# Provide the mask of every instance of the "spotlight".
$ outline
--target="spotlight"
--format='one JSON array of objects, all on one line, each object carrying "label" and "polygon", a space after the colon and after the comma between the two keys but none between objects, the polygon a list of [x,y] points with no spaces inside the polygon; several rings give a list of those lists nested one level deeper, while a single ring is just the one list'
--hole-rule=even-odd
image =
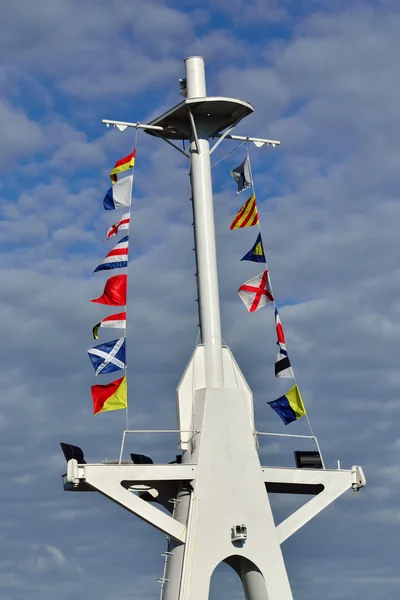
[{"label": "spotlight", "polygon": [[320,455],[318,451],[294,451],[296,466],[298,468],[319,469],[323,469],[322,461]]},{"label": "spotlight", "polygon": [[186,78],[181,78],[180,80],[179,78],[180,90],[179,95],[186,97],[187,95],[187,89]]},{"label": "spotlight", "polygon": [[87,464],[84,458],[84,455],[82,449],[78,447],[71,444],[64,443],[60,443],[61,448],[67,462],[72,459],[76,459],[79,464]]},{"label": "spotlight", "polygon": [[145,455],[132,453],[130,455],[133,463],[136,464],[153,464],[153,460],[149,457]]}]

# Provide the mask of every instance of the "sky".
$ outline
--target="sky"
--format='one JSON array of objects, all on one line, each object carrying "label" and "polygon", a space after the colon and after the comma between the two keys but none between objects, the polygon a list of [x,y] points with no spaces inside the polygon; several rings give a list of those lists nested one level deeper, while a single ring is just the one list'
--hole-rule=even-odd
[{"label": "sky", "polygon": [[[71,600],[77,596],[92,600],[150,600],[158,597],[166,537],[98,494],[65,494],[60,477],[66,466],[58,442],[79,444],[90,462],[117,457],[125,422],[124,410],[93,416],[89,386],[98,383],[87,356],[93,326],[109,312],[89,300],[100,295],[107,275],[93,272],[112,244],[101,243],[117,212],[102,210],[112,165],[134,147],[135,132],[104,128],[101,118],[146,122],[180,101],[178,79],[184,76],[184,57],[199,54],[206,58],[208,94],[239,97],[254,104],[256,111],[236,128],[236,133],[282,140],[279,149],[249,147],[266,256],[292,362],[308,413],[328,467],[362,465],[369,484],[357,494],[350,491],[282,545],[295,600],[393,599],[399,587],[399,432],[400,280],[399,257],[400,189],[400,84],[397,58],[400,52],[400,5],[393,0],[170,0],[2,1],[0,28],[0,212],[2,348],[0,431],[2,448],[0,506],[0,600]],[[196,343],[198,332],[190,191],[186,158],[168,146],[139,131],[130,240],[128,331],[129,427],[175,429],[175,389]],[[273,378],[276,349],[272,307],[249,314],[236,293],[239,286],[262,270],[256,264],[239,261],[255,242],[255,228],[231,232],[229,226],[242,201],[228,172],[243,160],[246,148],[227,140],[212,154],[216,162],[235,151],[213,168],[214,197],[223,334],[253,391],[257,430],[308,434],[305,418],[286,428],[266,403],[282,393],[282,384]],[[131,438],[128,450],[148,454],[161,463],[173,460],[178,448],[174,435]],[[293,450],[312,446],[262,439],[259,456],[263,465],[293,465]],[[239,580],[223,565],[213,575],[210,599],[244,599]],[[278,523],[302,500],[277,496],[270,499]]]}]

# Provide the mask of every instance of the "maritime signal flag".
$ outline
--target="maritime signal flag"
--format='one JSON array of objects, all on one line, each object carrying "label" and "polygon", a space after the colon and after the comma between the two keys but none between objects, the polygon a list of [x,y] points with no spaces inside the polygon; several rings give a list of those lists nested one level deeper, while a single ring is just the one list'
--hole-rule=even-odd
[{"label": "maritime signal flag", "polygon": [[98,331],[100,327],[107,328],[126,329],[126,312],[122,312],[113,314],[105,318],[93,327],[93,335],[94,339],[99,339]]},{"label": "maritime signal flag", "polygon": [[114,246],[106,256],[104,260],[97,266],[94,272],[105,270],[120,268],[126,268],[128,264],[128,258],[129,236],[125,236]]},{"label": "maritime signal flag", "polygon": [[248,156],[246,156],[245,160],[237,167],[233,169],[230,174],[236,182],[238,186],[237,194],[252,186],[252,179],[251,174],[250,161]]},{"label": "maritime signal flag", "polygon": [[240,229],[239,228],[251,227],[259,223],[258,212],[256,202],[256,198],[254,192],[249,199],[245,202],[234,218],[231,224],[230,230]]},{"label": "maritime signal flag", "polygon": [[121,275],[116,275],[108,279],[105,285],[103,293],[99,298],[93,299],[90,301],[97,303],[114,306],[125,306],[127,297],[127,277],[126,273]]},{"label": "maritime signal flag", "polygon": [[133,176],[129,175],[117,181],[107,192],[105,196],[103,201],[103,205],[105,210],[112,210],[120,208],[125,208],[131,206]]},{"label": "maritime signal flag", "polygon": [[269,281],[268,269],[264,271],[264,272],[254,277],[246,282],[239,288],[238,293],[249,312],[253,312],[269,303],[274,301]]},{"label": "maritime signal flag", "polygon": [[277,343],[279,347],[279,351],[276,358],[275,367],[275,376],[281,378],[294,378],[294,375],[288,355],[285,342],[285,338],[284,333],[280,319],[279,313],[277,308],[275,305],[275,319],[277,338]]},{"label": "maritime signal flag", "polygon": [[279,378],[294,378],[293,370],[286,350],[279,350],[276,358],[275,367],[275,376]]},{"label": "maritime signal flag", "polygon": [[110,173],[110,178],[114,185],[117,181],[117,175],[122,172],[134,167],[135,163],[136,153],[136,149],[134,149],[132,153],[121,159],[116,162],[114,167]]},{"label": "maritime signal flag", "polygon": [[306,414],[306,411],[297,383],[284,395],[277,399],[268,403],[280,417],[284,423],[286,425],[300,418]]},{"label": "maritime signal flag", "polygon": [[118,234],[119,230],[129,230],[130,220],[130,212],[123,214],[119,221],[110,227],[107,232],[107,240],[109,240],[113,236]]},{"label": "maritime signal flag", "polygon": [[127,407],[127,380],[125,376],[108,384],[102,385],[95,385],[91,387],[92,401],[93,399],[94,414],[109,411],[122,409]]},{"label": "maritime signal flag", "polygon": [[104,374],[120,370],[126,368],[125,359],[125,349],[126,345],[125,340],[125,336],[116,340],[113,340],[99,345],[88,350],[89,357],[95,370],[95,375]]},{"label": "maritime signal flag", "polygon": [[263,245],[260,232],[257,237],[256,241],[251,249],[243,257],[240,261],[248,260],[246,261],[261,262],[266,263],[266,260],[264,252]]},{"label": "maritime signal flag", "polygon": [[278,310],[276,306],[275,307],[275,321],[277,337],[277,343],[278,343],[281,350],[286,350],[285,339],[285,338]]}]

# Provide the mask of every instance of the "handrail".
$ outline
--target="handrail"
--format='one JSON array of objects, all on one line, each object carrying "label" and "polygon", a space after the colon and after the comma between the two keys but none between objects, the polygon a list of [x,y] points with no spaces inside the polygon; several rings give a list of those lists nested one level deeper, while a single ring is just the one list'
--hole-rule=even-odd
[{"label": "handrail", "polygon": [[132,433],[138,434],[136,433],[191,433],[196,436],[200,431],[194,430],[167,429],[130,429],[128,430],[124,430],[123,433],[120,454],[118,464],[121,464],[125,445],[126,435]]}]

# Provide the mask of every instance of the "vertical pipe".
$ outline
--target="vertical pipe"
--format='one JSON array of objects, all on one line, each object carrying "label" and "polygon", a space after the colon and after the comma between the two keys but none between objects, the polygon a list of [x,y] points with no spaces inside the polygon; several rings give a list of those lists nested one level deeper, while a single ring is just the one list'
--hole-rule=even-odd
[{"label": "vertical pipe", "polygon": [[[223,375],[221,330],[216,252],[210,156],[209,149],[209,137],[207,129],[207,123],[195,119],[198,139],[198,145],[193,134],[190,145],[192,190],[193,202],[196,255],[198,267],[199,299],[202,337],[205,350],[205,370],[207,387],[222,388],[224,384]],[[203,57],[190,57],[185,59],[187,95],[188,99],[206,97],[206,90],[204,61]]]},{"label": "vertical pipe", "polygon": [[240,571],[240,577],[242,582],[246,600],[268,600],[268,595],[265,580],[263,576],[257,567],[249,561],[243,558],[242,560]]}]

